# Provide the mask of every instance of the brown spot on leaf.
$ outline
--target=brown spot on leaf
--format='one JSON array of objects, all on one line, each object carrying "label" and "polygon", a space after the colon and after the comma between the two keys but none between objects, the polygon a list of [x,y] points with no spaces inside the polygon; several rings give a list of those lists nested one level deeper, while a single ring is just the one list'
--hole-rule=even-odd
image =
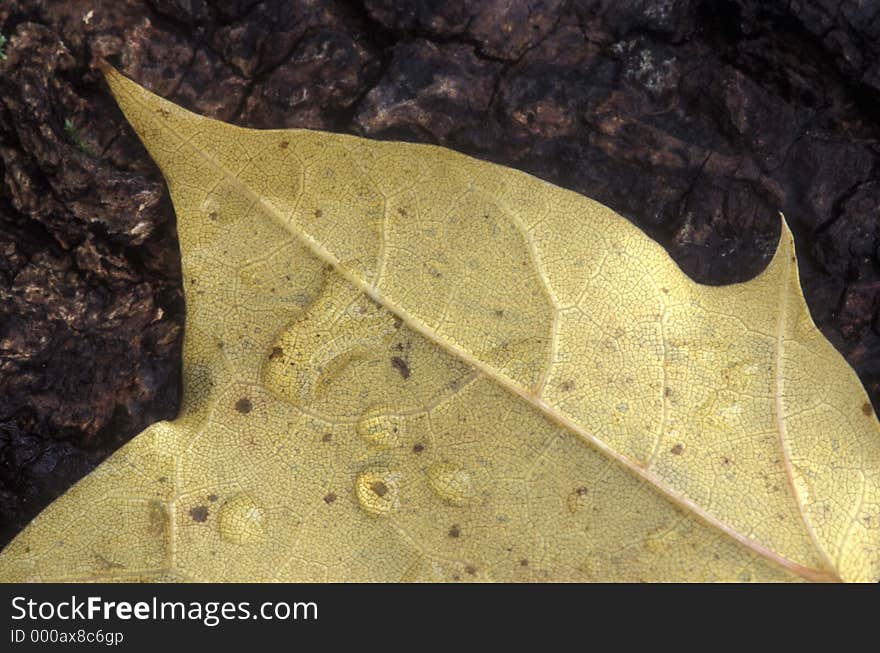
[{"label": "brown spot on leaf", "polygon": [[384,482],[380,481],[374,481],[370,486],[370,488],[376,496],[382,497],[386,495],[388,491],[388,487]]},{"label": "brown spot on leaf", "polygon": [[189,513],[191,517],[194,521],[202,523],[206,521],[208,516],[208,507],[203,505],[197,506],[190,509]]},{"label": "brown spot on leaf", "polygon": [[210,221],[215,222],[217,221],[218,217],[218,215],[216,211],[211,211],[207,216]]},{"label": "brown spot on leaf", "polygon": [[519,561],[520,566],[525,567],[527,567],[529,564],[529,560],[524,558]]},{"label": "brown spot on leaf", "polygon": [[324,499],[325,503],[330,504],[336,501],[337,497],[336,493],[331,492],[324,496]]},{"label": "brown spot on leaf", "polygon": [[567,380],[560,383],[559,387],[562,392],[569,392],[575,389],[576,385],[575,380]]},{"label": "brown spot on leaf", "polygon": [[862,411],[865,416],[871,416],[873,412],[873,409],[871,403],[867,402],[865,402],[862,406]]},{"label": "brown spot on leaf", "polygon": [[683,450],[683,446],[681,443],[677,443],[670,449],[670,453],[677,456],[682,454]]},{"label": "brown spot on leaf", "polygon": [[450,528],[447,535],[451,538],[458,538],[461,532],[458,524],[453,524]]},{"label": "brown spot on leaf", "polygon": [[586,496],[589,492],[588,488],[587,488],[583,486],[579,486],[581,487],[576,488],[575,493],[576,491],[577,496],[582,497]]},{"label": "brown spot on leaf", "polygon": [[321,441],[325,443],[328,443],[332,441],[332,434],[328,432],[329,433],[326,433],[322,436]]},{"label": "brown spot on leaf", "polygon": [[420,454],[424,449],[424,445],[420,443],[417,443],[413,445],[412,449],[413,453],[418,454]]},{"label": "brown spot on leaf", "polygon": [[477,574],[477,569],[475,566],[468,564],[470,565],[466,565],[465,570],[468,574],[473,576]]},{"label": "brown spot on leaf", "polygon": [[252,411],[253,405],[250,399],[246,397],[243,397],[236,401],[235,406],[236,411],[242,414],[246,414]]},{"label": "brown spot on leaf", "polygon": [[281,140],[279,144],[279,148],[281,149],[285,149],[289,147],[289,141],[285,140]]},{"label": "brown spot on leaf", "polygon": [[284,351],[282,347],[276,346],[273,347],[269,356],[269,360],[276,360],[283,357]]},{"label": "brown spot on leaf", "polygon": [[323,215],[323,213],[321,209],[319,208],[314,210],[314,215],[316,219],[320,219]]},{"label": "brown spot on leaf", "polygon": [[670,387],[665,387],[664,390],[664,396],[668,398],[669,397],[674,393]]},{"label": "brown spot on leaf", "polygon": [[157,500],[154,500],[149,502],[148,513],[148,529],[151,534],[155,536],[164,536],[169,526],[169,518],[168,511],[164,503]]},{"label": "brown spot on leaf", "polygon": [[402,358],[398,356],[391,357],[391,363],[394,368],[400,373],[401,377],[405,380],[409,378],[411,374],[411,371],[406,361]]},{"label": "brown spot on leaf", "polygon": [[207,498],[210,502],[216,502],[218,499],[218,495],[214,494],[210,494]]}]

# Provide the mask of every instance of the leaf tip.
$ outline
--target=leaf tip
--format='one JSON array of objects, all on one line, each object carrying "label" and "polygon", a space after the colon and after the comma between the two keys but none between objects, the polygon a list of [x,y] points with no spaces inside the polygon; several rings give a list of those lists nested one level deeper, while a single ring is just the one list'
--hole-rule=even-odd
[{"label": "leaf tip", "polygon": [[[102,59],[97,64],[102,73],[113,98],[137,136],[141,139],[151,156],[163,171],[167,173],[169,161],[169,152],[174,149],[168,142],[179,142],[182,138],[181,134],[193,134],[194,125],[203,118],[175,104],[136,82]],[[156,134],[164,131],[164,136],[160,139]]]},{"label": "leaf tip", "polygon": [[772,276],[776,273],[781,271],[790,270],[793,266],[796,272],[797,266],[796,249],[792,232],[784,215],[780,210],[779,215],[781,225],[779,239],[775,251],[770,262],[760,276],[767,278]]},{"label": "leaf tip", "polygon": [[116,72],[114,67],[107,62],[105,58],[101,57],[97,61],[95,65],[101,71],[105,78],[114,72]]},{"label": "leaf tip", "polygon": [[106,83],[110,90],[111,94],[119,105],[121,92],[125,83],[134,84],[123,75],[118,69],[108,62],[102,57],[97,61],[96,66],[103,76]]}]

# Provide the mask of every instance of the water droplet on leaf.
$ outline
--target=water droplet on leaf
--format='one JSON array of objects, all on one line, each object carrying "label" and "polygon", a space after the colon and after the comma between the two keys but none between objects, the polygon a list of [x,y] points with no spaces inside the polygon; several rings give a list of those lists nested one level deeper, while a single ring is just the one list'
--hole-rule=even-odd
[{"label": "water droplet on leaf", "polygon": [[451,505],[459,506],[464,505],[473,493],[472,481],[470,473],[458,464],[446,461],[432,463],[427,472],[429,485],[436,495]]},{"label": "water droplet on leaf", "polygon": [[386,449],[396,446],[403,429],[403,419],[397,416],[389,414],[380,407],[376,407],[365,412],[358,422],[356,427],[358,435],[371,446],[382,449]]},{"label": "water droplet on leaf", "polygon": [[397,508],[399,504],[399,474],[387,471],[365,471],[358,476],[355,485],[355,493],[361,508],[370,515],[377,516],[386,514]]},{"label": "water droplet on leaf", "polygon": [[235,544],[245,544],[263,540],[265,529],[265,512],[248,494],[243,493],[234,496],[221,507],[218,517],[219,528],[222,539]]}]

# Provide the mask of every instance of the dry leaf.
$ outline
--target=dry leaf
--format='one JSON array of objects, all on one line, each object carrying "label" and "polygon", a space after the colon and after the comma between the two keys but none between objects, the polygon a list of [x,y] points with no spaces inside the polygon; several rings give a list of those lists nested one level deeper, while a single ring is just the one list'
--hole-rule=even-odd
[{"label": "dry leaf", "polygon": [[431,146],[374,141],[313,131],[257,131],[241,129],[188,113],[109,70],[106,74],[120,105],[165,174],[178,217],[187,304],[184,407],[178,420],[149,427],[38,517],[0,556],[3,580],[145,579],[350,581],[513,580],[876,580],[880,572],[880,443],[877,420],[856,375],[813,325],[799,287],[792,240],[786,227],[769,269],[751,282],[719,288],[698,285],[686,278],[662,249],[632,225],[600,204],[519,172]]}]

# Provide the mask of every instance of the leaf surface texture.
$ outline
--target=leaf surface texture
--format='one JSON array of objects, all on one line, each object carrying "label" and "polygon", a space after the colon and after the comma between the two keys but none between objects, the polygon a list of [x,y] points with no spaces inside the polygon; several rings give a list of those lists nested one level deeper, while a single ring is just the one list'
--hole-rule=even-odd
[{"label": "leaf surface texture", "polygon": [[118,102],[165,175],[177,213],[187,305],[183,408],[177,421],[157,423],[140,434],[40,515],[0,556],[3,580],[408,581],[659,581],[876,580],[880,574],[880,442],[877,420],[857,376],[814,326],[800,289],[792,237],[785,226],[772,264],[753,281],[724,287],[706,287],[689,281],[661,247],[606,206],[528,175],[439,148],[303,130],[249,131],[192,114],[109,70],[106,75]]}]

